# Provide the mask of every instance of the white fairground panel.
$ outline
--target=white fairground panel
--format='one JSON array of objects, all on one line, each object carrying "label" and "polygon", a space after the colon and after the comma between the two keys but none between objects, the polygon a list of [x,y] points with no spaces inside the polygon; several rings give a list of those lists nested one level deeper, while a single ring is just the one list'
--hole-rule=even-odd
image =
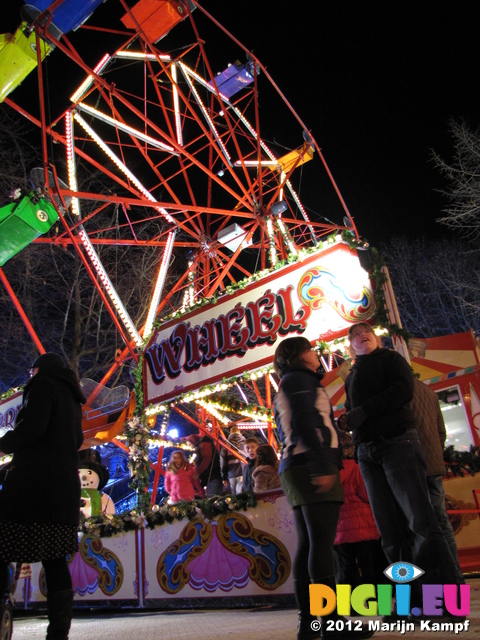
[{"label": "white fairground panel", "polygon": [[[257,495],[257,505],[245,511],[227,511],[211,521],[200,516],[191,521],[186,518],[151,529],[143,528],[109,537],[83,536],[80,542],[80,549],[70,564],[76,607],[91,605],[148,607],[157,606],[188,606],[200,602],[230,599],[234,604],[235,598],[291,597],[293,593],[291,565],[297,542],[292,512],[281,489]],[[33,608],[45,602],[45,582],[41,563],[31,564],[31,575],[17,580],[14,596],[17,608]]]}]

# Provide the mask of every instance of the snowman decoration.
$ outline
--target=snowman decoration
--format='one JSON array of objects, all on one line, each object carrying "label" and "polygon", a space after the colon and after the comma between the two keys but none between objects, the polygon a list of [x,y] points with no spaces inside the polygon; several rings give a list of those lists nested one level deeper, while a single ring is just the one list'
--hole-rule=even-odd
[{"label": "snowman decoration", "polygon": [[109,477],[108,469],[102,464],[100,455],[98,451],[94,449],[87,449],[79,452],[79,474],[81,486],[81,503],[80,511],[81,517],[87,518],[98,515],[115,513],[115,506],[109,495],[102,492],[103,487],[107,484]]}]

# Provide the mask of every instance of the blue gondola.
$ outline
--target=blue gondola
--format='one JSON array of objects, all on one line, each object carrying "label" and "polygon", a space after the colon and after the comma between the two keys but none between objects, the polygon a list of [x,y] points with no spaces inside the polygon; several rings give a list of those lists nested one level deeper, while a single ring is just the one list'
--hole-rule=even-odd
[{"label": "blue gondola", "polygon": [[[67,33],[75,30],[85,22],[97,7],[106,0],[65,0],[53,11],[52,20],[52,24],[62,33]],[[53,0],[32,0],[25,4],[25,8],[31,18],[35,18],[46,10],[53,4]]]},{"label": "blue gondola", "polygon": [[[229,98],[246,86],[250,85],[254,80],[254,63],[250,61],[245,64],[237,62],[229,65],[226,70],[218,74],[215,78],[215,83],[220,93]],[[213,87],[213,83],[209,82],[209,86]]]}]

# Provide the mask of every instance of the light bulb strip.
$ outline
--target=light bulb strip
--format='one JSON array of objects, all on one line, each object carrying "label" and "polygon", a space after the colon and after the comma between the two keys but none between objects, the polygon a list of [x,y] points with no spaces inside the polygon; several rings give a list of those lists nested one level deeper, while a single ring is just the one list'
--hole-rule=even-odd
[{"label": "light bulb strip", "polygon": [[134,324],[120,299],[103,266],[98,255],[95,250],[86,232],[82,227],[78,233],[87,254],[112,302],[119,316],[123,322],[135,344],[139,347],[144,343]]},{"label": "light bulb strip", "polygon": [[188,290],[187,288],[184,292],[183,297],[181,308],[181,312],[184,313],[189,305],[188,303],[189,297]]},{"label": "light bulb strip", "polygon": [[84,103],[79,102],[77,108],[92,115],[99,120],[133,136],[133,137],[137,138],[150,145],[173,154],[174,155],[179,155],[172,146],[166,144],[145,134],[134,128],[113,118],[102,112]]},{"label": "light bulb strip", "polygon": [[171,257],[175,239],[176,231],[171,231],[168,236],[162,258],[153,295],[144,328],[143,335],[145,340],[151,333],[159,302],[162,294],[167,272]]},{"label": "light bulb strip", "polygon": [[75,103],[82,98],[89,88],[93,85],[95,78],[94,74],[99,75],[104,69],[108,63],[111,59],[110,54],[105,54],[98,64],[93,70],[93,74],[90,74],[84,81],[77,90],[70,98],[71,101]]},{"label": "light bulb strip", "polygon": [[242,166],[253,167],[266,166],[279,165],[277,160],[268,161],[270,160],[264,160],[260,161],[256,160],[239,160],[234,163],[234,166],[238,167]]},{"label": "light bulb strip", "polygon": [[245,403],[248,404],[248,400],[243,390],[238,383],[239,382],[235,382],[235,386],[236,386],[239,393]]},{"label": "light bulb strip", "polygon": [[277,392],[278,392],[279,387],[275,379],[271,373],[268,373],[270,382],[274,388],[276,393]]},{"label": "light bulb strip", "polygon": [[[187,70],[188,68],[182,63],[178,63],[193,95],[206,121],[218,144],[225,159],[229,166],[232,166],[231,158],[222,140],[218,133],[214,124],[197,91]],[[194,77],[199,77],[196,73]]]},{"label": "light bulb strip", "polygon": [[269,427],[271,423],[265,422],[252,423],[250,422],[235,422],[235,426],[242,430],[251,430],[264,429]]},{"label": "light bulb strip", "polygon": [[174,106],[174,116],[176,132],[177,141],[179,145],[183,147],[183,134],[181,125],[181,121],[180,106],[178,89],[177,82],[177,67],[175,63],[172,63],[171,67],[172,81],[173,102]]},{"label": "light bulb strip", "polygon": [[286,176],[285,172],[282,170],[280,175],[280,179],[281,189],[280,187],[278,199],[280,200],[284,200],[284,184]]},{"label": "light bulb strip", "polygon": [[[229,382],[224,381],[215,385],[214,387],[207,387],[184,395],[178,399],[174,399],[168,404],[160,404],[150,405],[145,410],[146,416],[152,416],[164,412],[170,411],[175,404],[187,404],[193,402],[197,402],[211,395],[225,391],[233,386],[238,384],[238,380],[233,380]],[[249,379],[253,381],[272,374],[272,367],[265,367],[252,372],[248,375]],[[235,413],[251,416],[255,419],[259,417],[269,417],[268,413],[260,411],[254,412],[249,412],[246,410],[239,411],[235,409],[225,408]],[[278,388],[273,378],[271,383]]]},{"label": "light bulb strip", "polygon": [[218,384],[214,387],[210,387],[203,389],[198,390],[187,394],[180,399],[180,403],[188,403],[194,401],[194,402],[207,396],[224,391],[231,387],[233,383],[229,383],[223,382]]},{"label": "light bulb strip", "polygon": [[[197,400],[197,404],[203,406],[208,409],[213,416],[213,410],[218,410],[226,412],[230,412],[246,416],[251,417],[255,420],[261,418],[265,419],[270,414],[266,411],[263,411],[259,408],[256,410],[249,411],[248,408],[236,409],[222,403],[213,401]],[[229,422],[233,422],[230,419]]]},{"label": "light bulb strip", "polygon": [[121,59],[126,59],[144,61],[156,61],[159,59],[164,62],[171,62],[171,56],[167,54],[159,54],[158,56],[152,53],[139,52],[133,51],[125,51],[117,51],[114,57]]},{"label": "light bulb strip", "polygon": [[[256,131],[245,117],[237,107],[231,105],[232,110],[240,121],[242,122],[249,132],[254,138],[256,140],[258,139],[258,135]],[[260,137],[260,145],[263,150],[272,162],[267,161],[266,165],[278,164],[278,160],[274,154]]]},{"label": "light bulb strip", "polygon": [[[78,191],[78,188],[76,176],[76,169],[73,136],[73,129],[72,114],[68,111],[65,116],[65,131],[67,154],[67,168],[69,188],[73,191]],[[72,196],[71,205],[71,211],[73,215],[80,216],[80,206],[78,198]]]},{"label": "light bulb strip", "polygon": [[[254,128],[239,109],[230,102],[228,98],[219,92],[223,102],[234,112],[236,116],[243,124],[256,141],[258,138],[258,134]],[[179,63],[188,82],[187,76],[193,77],[197,82],[203,86],[209,91],[216,94],[215,89],[207,81],[186,65],[183,63]],[[278,165],[278,160],[274,154],[260,137],[259,143],[261,147],[271,161],[261,161],[261,164],[267,166]],[[258,161],[247,161],[243,163],[251,166],[258,165]],[[238,166],[243,164],[241,160],[234,163]]]},{"label": "light bulb strip", "polygon": [[[79,123],[86,132],[97,144],[102,150],[116,165],[147,199],[152,202],[156,202],[156,200],[118,157],[77,112],[74,115],[75,120]],[[158,206],[154,209],[161,214],[170,223],[176,224],[174,219],[170,215],[163,207]]]},{"label": "light bulb strip", "polygon": [[163,404],[158,404],[154,405],[151,405],[145,409],[145,414],[148,416],[152,416],[165,412],[169,412],[170,408]]},{"label": "light bulb strip", "polygon": [[201,406],[206,409],[206,410],[211,416],[216,418],[220,422],[225,425],[229,425],[232,421],[219,412],[212,403],[207,402],[202,400],[196,402]]},{"label": "light bulb strip", "polygon": [[[183,63],[182,64],[185,69],[189,74],[193,78],[206,89],[213,94],[217,95],[217,91],[215,89],[211,84],[198,74],[192,69]],[[218,95],[220,96],[222,101],[226,103],[229,107],[231,104],[228,97],[224,95],[221,91],[218,91]]]},{"label": "light bulb strip", "polygon": [[289,232],[280,218],[276,218],[276,223],[283,237],[287,244],[290,254],[294,255],[298,255],[297,250],[291,237]]},{"label": "light bulb strip", "polygon": [[305,210],[297,194],[293,188],[291,184],[290,180],[286,180],[285,183],[296,204],[308,226],[310,232],[316,244],[317,244],[318,240],[315,233],[314,228],[309,223],[311,222],[308,215]]},{"label": "light bulb strip", "polygon": [[[215,92],[212,86],[208,84],[208,82],[191,68],[183,62],[177,63],[180,65],[184,74],[188,74],[192,78],[193,78],[200,84],[205,88],[211,92],[215,93]],[[225,99],[228,103],[228,100],[225,96]]]},{"label": "light bulb strip", "polygon": [[275,244],[273,226],[272,220],[269,216],[267,219],[267,229],[269,244],[269,249],[270,259],[272,267],[277,263],[277,256]]},{"label": "light bulb strip", "polygon": [[169,423],[170,412],[165,412],[165,413],[162,419],[162,423],[160,429],[160,435],[162,438],[165,434]]}]

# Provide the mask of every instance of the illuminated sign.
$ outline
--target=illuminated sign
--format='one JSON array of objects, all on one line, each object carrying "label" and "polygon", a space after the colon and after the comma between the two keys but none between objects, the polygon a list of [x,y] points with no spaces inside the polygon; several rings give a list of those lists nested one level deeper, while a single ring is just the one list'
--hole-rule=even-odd
[{"label": "illuminated sign", "polygon": [[340,242],[283,268],[269,273],[262,279],[217,301],[165,324],[154,332],[144,352],[144,369],[143,373],[145,406],[169,400],[183,393],[271,364],[278,341],[288,336],[301,335],[310,340],[332,340],[345,334],[351,323],[369,319],[374,313],[374,298],[367,273],[361,266],[355,250]]},{"label": "illuminated sign", "polygon": [[13,428],[18,412],[21,409],[23,392],[19,391],[5,399],[0,401],[0,437],[4,435],[9,430]]}]

